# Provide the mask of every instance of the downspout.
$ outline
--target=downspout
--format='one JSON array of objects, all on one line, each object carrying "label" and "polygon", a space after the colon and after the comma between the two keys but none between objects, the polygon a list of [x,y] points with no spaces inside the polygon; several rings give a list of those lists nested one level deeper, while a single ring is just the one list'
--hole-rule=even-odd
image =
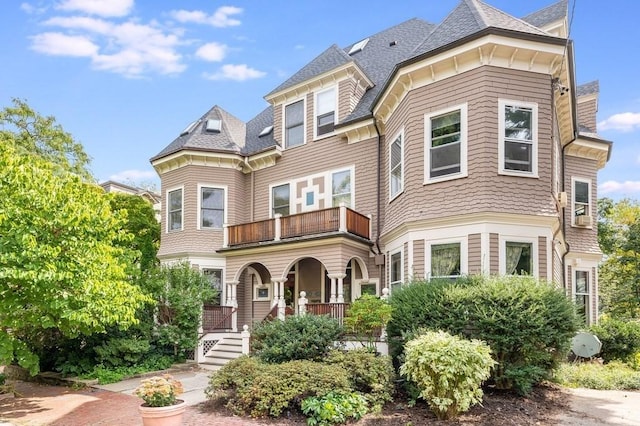
[{"label": "downspout", "polygon": [[373,119],[374,121],[374,126],[376,131],[377,143],[377,162],[378,160],[377,169],[377,196],[376,205],[377,209],[376,218],[376,240],[375,244],[378,252],[377,254],[382,254],[379,243],[380,242],[381,208],[381,183],[382,175],[381,171],[382,167],[382,161],[381,157],[382,153],[382,148],[381,146],[382,142],[380,130],[377,123],[377,120],[374,115]]}]

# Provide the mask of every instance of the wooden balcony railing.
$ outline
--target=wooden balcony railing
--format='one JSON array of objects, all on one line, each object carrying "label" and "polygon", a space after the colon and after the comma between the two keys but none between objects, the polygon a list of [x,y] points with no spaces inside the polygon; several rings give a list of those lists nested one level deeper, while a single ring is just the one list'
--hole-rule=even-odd
[{"label": "wooden balcony railing", "polygon": [[328,315],[332,318],[337,319],[342,326],[343,320],[347,313],[349,308],[349,304],[345,303],[313,303],[311,304],[306,304],[306,313],[314,315]]},{"label": "wooden balcony railing", "polygon": [[231,247],[239,245],[271,241],[279,241],[293,238],[337,232],[349,233],[363,238],[370,239],[370,218],[346,207],[342,206],[285,216],[278,215],[272,219],[236,225],[225,226],[225,236],[224,247]]},{"label": "wooden balcony railing", "polygon": [[233,329],[233,322],[232,320],[234,308],[230,306],[226,306],[204,305],[203,310],[202,326],[204,333],[208,332],[222,330],[229,330]]}]

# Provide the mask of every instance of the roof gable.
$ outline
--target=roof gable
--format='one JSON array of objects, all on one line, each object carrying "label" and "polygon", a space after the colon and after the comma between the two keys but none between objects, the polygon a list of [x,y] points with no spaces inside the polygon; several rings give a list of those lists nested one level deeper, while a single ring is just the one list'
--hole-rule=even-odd
[{"label": "roof gable", "polygon": [[560,1],[528,15],[522,18],[522,20],[537,27],[543,27],[549,24],[563,19],[567,16],[568,8],[568,0],[560,0]]},{"label": "roof gable", "polygon": [[599,93],[599,80],[595,80],[590,82],[579,85],[576,88],[576,96],[579,97]]}]

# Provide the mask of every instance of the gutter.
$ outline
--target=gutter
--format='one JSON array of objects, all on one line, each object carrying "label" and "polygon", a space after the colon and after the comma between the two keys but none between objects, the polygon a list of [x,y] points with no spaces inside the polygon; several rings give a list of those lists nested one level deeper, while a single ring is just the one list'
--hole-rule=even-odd
[{"label": "gutter", "polygon": [[373,120],[374,126],[376,130],[377,140],[377,158],[378,162],[377,173],[377,193],[376,206],[377,210],[376,217],[376,238],[375,245],[378,253],[373,253],[378,255],[382,254],[379,243],[380,241],[380,229],[381,221],[380,217],[381,207],[381,186],[382,172],[381,174],[382,162],[381,158],[382,152],[382,141],[380,131],[377,121],[374,116]]}]

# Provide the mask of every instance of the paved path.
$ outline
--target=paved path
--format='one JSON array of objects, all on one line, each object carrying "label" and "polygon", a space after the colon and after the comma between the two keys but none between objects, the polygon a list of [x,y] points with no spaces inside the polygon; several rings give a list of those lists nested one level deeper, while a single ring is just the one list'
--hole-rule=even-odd
[{"label": "paved path", "polygon": [[559,417],[560,424],[571,426],[629,425],[640,425],[640,392],[636,391],[603,391],[578,388],[580,389],[567,389],[573,396],[571,400],[569,412],[564,414]]}]

